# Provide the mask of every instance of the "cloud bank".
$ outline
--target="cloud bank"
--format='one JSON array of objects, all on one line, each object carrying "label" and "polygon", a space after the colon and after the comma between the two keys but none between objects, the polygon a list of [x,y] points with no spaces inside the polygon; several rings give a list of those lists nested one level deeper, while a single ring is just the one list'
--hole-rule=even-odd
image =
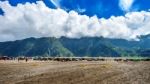
[{"label": "cloud bank", "polygon": [[129,11],[134,1],[135,0],[119,0],[119,4],[120,8],[124,11]]},{"label": "cloud bank", "polygon": [[53,9],[46,7],[44,3],[42,1],[38,1],[36,4],[34,3],[19,4],[15,7],[10,5],[7,1],[3,2],[0,2],[0,8],[2,8],[4,12],[4,15],[0,15],[0,41],[9,41],[27,38],[32,37],[38,37],[36,38],[43,37],[55,37],[60,38],[58,37],[64,36],[72,38],[89,37],[93,37],[97,36],[98,37],[102,36],[108,38],[120,38],[129,40],[133,39],[137,39],[137,36],[141,35],[145,35],[150,33],[150,12],[143,11],[139,12],[134,12],[128,13],[124,16],[120,16],[116,17],[112,16],[112,17],[108,19],[104,19],[104,18],[99,19],[95,16],[91,17],[89,17],[85,15],[80,15],[76,12],[75,11],[71,11],[68,13],[65,11],[61,9]]}]

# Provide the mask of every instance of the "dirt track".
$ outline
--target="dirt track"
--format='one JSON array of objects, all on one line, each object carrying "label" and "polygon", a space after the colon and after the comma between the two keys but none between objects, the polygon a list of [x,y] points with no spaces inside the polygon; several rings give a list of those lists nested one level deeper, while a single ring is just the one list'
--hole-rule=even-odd
[{"label": "dirt track", "polygon": [[150,62],[116,62],[112,61],[106,62],[87,61],[69,62],[52,62],[54,61],[48,62],[31,62],[25,63],[25,62],[9,61],[0,61],[0,84],[150,84]]}]

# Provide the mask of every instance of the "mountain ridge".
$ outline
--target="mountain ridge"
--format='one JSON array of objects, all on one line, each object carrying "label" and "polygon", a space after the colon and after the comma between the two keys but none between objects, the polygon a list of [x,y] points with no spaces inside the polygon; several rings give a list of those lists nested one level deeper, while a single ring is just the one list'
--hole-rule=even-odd
[{"label": "mountain ridge", "polygon": [[142,36],[138,38],[141,40],[137,41],[130,41],[123,39],[114,39],[99,37],[91,37],[73,38],[62,37],[60,38],[51,37],[33,38],[33,37],[21,40],[12,41],[4,42],[0,42],[0,55],[3,56],[11,56],[15,57],[20,56],[51,56],[55,57],[62,56],[81,56],[100,57],[98,56],[107,57],[111,57],[130,56],[150,56],[150,35],[145,35],[147,36]]}]

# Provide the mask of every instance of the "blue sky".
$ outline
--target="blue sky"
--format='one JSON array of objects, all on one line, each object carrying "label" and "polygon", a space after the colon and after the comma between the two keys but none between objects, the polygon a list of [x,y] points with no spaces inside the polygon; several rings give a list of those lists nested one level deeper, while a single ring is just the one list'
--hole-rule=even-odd
[{"label": "blue sky", "polygon": [[[52,1],[54,1],[57,5],[58,3],[60,8],[66,10],[64,11],[69,11],[73,10],[78,12],[78,13],[90,16],[94,16],[95,15],[99,17],[100,18],[108,18],[112,16],[112,15],[115,16],[120,16],[126,14],[126,11],[122,10],[119,5],[119,0],[43,0],[46,5],[51,8],[58,8],[53,3]],[[148,11],[150,8],[150,1],[148,0],[134,0],[134,1],[129,12],[136,11]],[[23,4],[27,2],[33,3],[39,0],[9,0],[10,4],[14,6],[15,6],[19,3],[22,3]],[[3,12],[1,11],[0,11],[1,14]]]}]

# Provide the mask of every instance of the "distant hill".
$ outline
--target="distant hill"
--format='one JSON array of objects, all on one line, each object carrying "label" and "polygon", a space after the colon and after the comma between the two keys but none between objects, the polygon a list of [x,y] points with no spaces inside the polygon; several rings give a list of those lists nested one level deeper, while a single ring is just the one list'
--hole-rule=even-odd
[{"label": "distant hill", "polygon": [[96,37],[90,38],[91,37],[86,37],[78,39],[74,39],[70,38],[71,39],[63,37],[59,39],[60,41],[63,45],[65,47],[69,50],[76,56],[93,56],[97,57],[98,56],[106,56],[104,57],[109,56],[116,56],[114,57],[122,56],[115,50],[113,49],[116,47],[114,47],[103,38],[99,37],[101,38]]},{"label": "distant hill", "polygon": [[58,38],[51,37],[37,38],[29,38],[22,40],[13,41],[5,42],[0,42],[0,55],[3,56],[14,56],[12,57],[21,56],[55,56],[53,57],[60,56],[87,56],[96,57],[100,56],[105,57],[111,57],[130,56],[150,56],[150,35],[145,35],[147,36],[141,36],[139,37],[140,41],[130,41],[122,39],[111,39],[100,37],[93,37],[75,38],[68,38],[64,37]]},{"label": "distant hill", "polygon": [[67,48],[63,47],[63,46],[59,41],[58,39],[54,38],[37,38],[39,39],[33,38],[27,38],[29,39],[20,40],[12,42],[6,42],[0,43],[0,55],[13,56],[73,56],[73,55]]}]

